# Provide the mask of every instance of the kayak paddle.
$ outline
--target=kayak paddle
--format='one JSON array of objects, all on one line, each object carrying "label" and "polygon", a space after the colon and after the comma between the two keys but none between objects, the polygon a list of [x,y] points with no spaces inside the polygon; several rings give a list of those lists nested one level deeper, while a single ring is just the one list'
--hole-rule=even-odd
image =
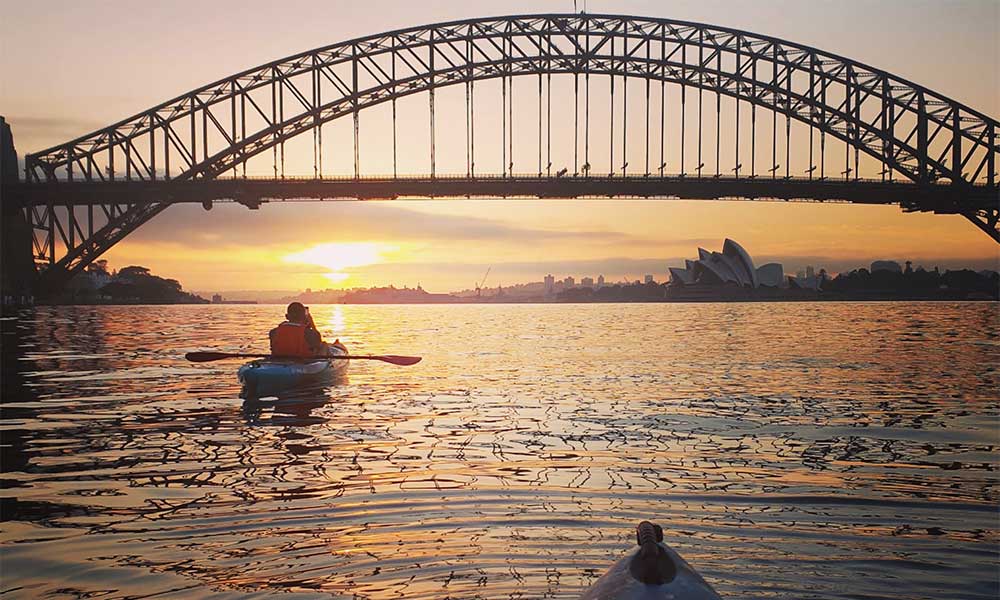
[{"label": "kayak paddle", "polygon": [[[376,360],[400,366],[409,366],[420,362],[421,357],[390,355],[333,355],[318,357],[286,357],[307,360],[313,358],[317,359],[350,360],[358,359],[365,360]],[[208,352],[190,352],[185,355],[186,360],[197,363],[214,361],[232,358],[285,358],[283,357],[275,357],[270,354],[238,353]]]}]

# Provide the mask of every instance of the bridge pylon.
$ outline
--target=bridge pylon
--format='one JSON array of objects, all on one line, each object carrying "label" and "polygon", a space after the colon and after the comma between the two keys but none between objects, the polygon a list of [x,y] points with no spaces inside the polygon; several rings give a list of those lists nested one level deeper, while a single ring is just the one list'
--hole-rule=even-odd
[{"label": "bridge pylon", "polygon": [[[0,235],[3,239],[0,243],[0,302],[5,310],[13,307],[33,304],[37,280],[37,274],[32,255],[32,231],[26,220],[22,206],[16,197],[0,192]],[[19,182],[18,156],[14,145],[12,131],[6,119],[0,115],[0,176],[1,190]]]}]

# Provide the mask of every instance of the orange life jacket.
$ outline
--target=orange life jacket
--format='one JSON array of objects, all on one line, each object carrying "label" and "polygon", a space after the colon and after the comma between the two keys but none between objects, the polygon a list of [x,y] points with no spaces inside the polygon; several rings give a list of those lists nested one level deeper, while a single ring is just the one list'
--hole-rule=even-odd
[{"label": "orange life jacket", "polygon": [[276,356],[305,357],[309,357],[314,356],[314,352],[309,346],[306,339],[306,326],[302,324],[289,322],[286,321],[280,324],[276,329],[271,339],[271,353]]}]

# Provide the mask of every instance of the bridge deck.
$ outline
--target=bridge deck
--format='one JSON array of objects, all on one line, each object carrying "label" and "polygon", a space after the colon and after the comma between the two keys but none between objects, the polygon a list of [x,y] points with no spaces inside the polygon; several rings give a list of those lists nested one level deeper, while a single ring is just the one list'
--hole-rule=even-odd
[{"label": "bridge deck", "polygon": [[200,180],[17,183],[4,186],[4,196],[24,206],[82,206],[98,204],[177,203],[205,203],[215,201],[235,201],[254,208],[267,201],[383,200],[405,198],[607,198],[712,199],[777,200],[901,205],[905,210],[944,213],[965,213],[972,208],[995,209],[1000,201],[999,187],[940,184],[918,185],[908,182],[892,182],[873,180],[825,180],[797,178],[755,178],[674,176],[556,177],[520,176],[485,176],[325,178],[225,178]]}]

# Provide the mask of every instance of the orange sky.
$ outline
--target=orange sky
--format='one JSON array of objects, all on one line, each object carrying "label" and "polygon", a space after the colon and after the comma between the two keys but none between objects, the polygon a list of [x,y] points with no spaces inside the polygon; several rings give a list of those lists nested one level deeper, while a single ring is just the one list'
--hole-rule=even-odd
[{"label": "orange sky", "polygon": [[[996,244],[962,217],[904,214],[896,207],[717,202],[515,200],[511,201],[408,201],[379,203],[267,204],[258,212],[221,204],[208,214],[196,205],[173,206],[105,255],[114,268],[139,263],[198,291],[317,288],[382,284],[421,285],[436,292],[470,288],[491,265],[490,285],[539,280],[543,274],[637,278],[649,272],[664,281],[668,268],[696,255],[698,245],[718,249],[726,236],[740,241],[759,263],[777,259],[791,272],[809,263],[835,271],[886,258],[943,266],[997,267],[1000,256]],[[392,28],[474,16],[572,10],[572,2],[370,2],[195,3],[182,1],[143,8],[127,2],[18,4],[5,2],[0,27],[0,66],[5,74],[0,94],[0,111],[11,121],[19,153],[37,151],[128,116],[209,81],[294,52]],[[677,18],[735,27],[803,43],[869,63],[943,93],[991,115],[1000,114],[1000,86],[996,68],[1000,35],[1000,4],[988,2],[864,2],[592,1],[588,11]],[[375,111],[362,119],[364,171],[374,173],[389,170],[385,120]],[[464,127],[443,119],[438,131],[440,171],[464,171]],[[335,124],[328,135],[333,149],[324,165],[326,173],[350,172],[349,125]],[[404,136],[402,171],[422,172],[427,134],[415,125]],[[425,100],[399,104],[405,122],[424,124]],[[311,164],[294,145],[289,148],[290,173],[311,173]],[[460,106],[461,89],[441,93],[439,111]],[[488,127],[477,162],[494,171]],[[489,89],[484,85],[477,108],[481,119],[490,120]],[[639,164],[644,148],[629,143],[629,162]],[[530,140],[532,122],[524,117],[517,135]],[[534,157],[519,157],[518,170],[534,171]],[[557,150],[554,165],[568,162],[570,150]],[[556,121],[557,135],[567,124]],[[517,114],[531,114],[527,104]]]},{"label": "orange sky", "polygon": [[[696,258],[698,246],[719,250],[726,235],[740,241],[759,263],[777,260],[792,272],[809,264],[835,271],[866,265],[874,258],[910,259],[923,266],[997,268],[996,244],[961,217],[901,213],[897,207],[734,202],[628,200],[494,200],[422,201],[271,204],[252,212],[238,205],[218,205],[208,214],[196,205],[174,206],[159,216],[161,227],[145,227],[107,255],[112,264],[139,263],[167,273],[182,273],[187,287],[198,290],[291,289],[364,286],[393,283],[443,291],[471,288],[491,265],[490,285],[537,281],[546,274],[636,279],[648,273],[664,282],[668,266],[683,265],[683,258]],[[343,244],[341,253],[323,245]],[[331,279],[327,275],[334,272],[350,275]]]}]

